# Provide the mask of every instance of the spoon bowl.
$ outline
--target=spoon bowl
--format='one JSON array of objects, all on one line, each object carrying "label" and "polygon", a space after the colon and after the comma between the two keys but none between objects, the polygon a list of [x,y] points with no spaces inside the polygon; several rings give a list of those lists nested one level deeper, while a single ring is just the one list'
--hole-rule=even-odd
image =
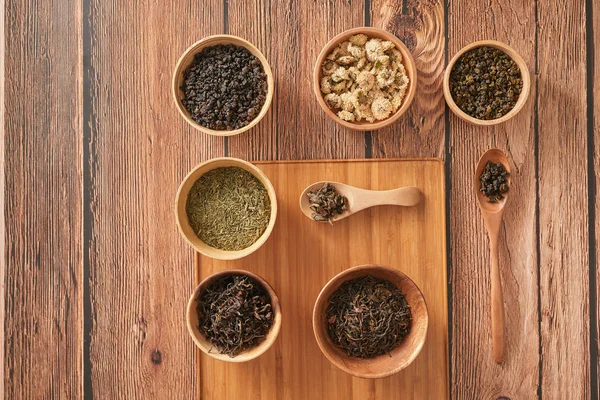
[{"label": "spoon bowl", "polygon": [[479,179],[487,163],[487,162],[498,163],[502,163],[508,173],[507,179],[509,188],[511,184],[510,165],[506,156],[500,149],[490,149],[482,155],[478,163],[475,174],[475,191],[478,204],[483,213],[497,213],[503,210],[508,198],[510,191],[505,194],[503,199],[496,203],[491,203],[480,189],[480,183]]},{"label": "spoon bowl", "polygon": [[[482,155],[479,161],[475,172],[474,183],[474,189],[476,198],[484,220],[485,227],[488,233],[490,249],[491,273],[491,302],[492,356],[497,363],[503,362],[504,358],[504,305],[500,273],[499,268],[499,253],[498,246],[500,230],[505,206],[511,189],[510,165],[506,156],[500,149],[490,149]],[[505,193],[503,199],[496,203],[490,203],[487,198],[480,190],[480,177],[487,163],[487,162],[498,163],[502,163],[508,173],[508,180],[509,191]]]},{"label": "spoon bowl", "polygon": [[[414,187],[403,187],[391,190],[379,191],[362,189],[342,183],[329,181],[321,181],[309,185],[302,193],[300,199],[300,207],[304,215],[313,220],[307,193],[317,191],[326,183],[330,183],[336,190],[341,195],[347,198],[348,202],[348,209],[341,214],[337,214],[332,217],[330,221],[333,222],[338,221],[358,212],[371,207],[381,205],[414,206],[420,202],[422,196],[420,190]],[[318,221],[322,223],[328,221]]]}]

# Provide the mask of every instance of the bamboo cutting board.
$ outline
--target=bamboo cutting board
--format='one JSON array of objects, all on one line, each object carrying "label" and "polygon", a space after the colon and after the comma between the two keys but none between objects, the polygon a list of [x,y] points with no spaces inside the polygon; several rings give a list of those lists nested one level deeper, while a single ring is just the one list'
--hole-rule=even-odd
[{"label": "bamboo cutting board", "polygon": [[[278,338],[272,348],[256,360],[241,364],[220,362],[199,353],[199,398],[206,399],[428,399],[444,399],[449,397],[448,376],[447,272],[446,268],[444,170],[442,161],[433,159],[405,159],[401,160],[357,160],[278,162],[260,162],[255,164],[269,177],[277,193],[279,210],[275,227],[270,238],[257,252],[241,260],[229,261],[213,260],[200,255],[196,256],[196,272],[197,282],[216,271],[235,268],[249,270],[265,278],[278,294],[282,309],[282,327]],[[429,329],[425,345],[417,358],[408,368],[393,376],[376,380],[354,378],[331,365],[318,348],[312,329],[312,312],[315,301],[322,287],[339,272],[353,266],[376,263],[400,269],[416,282],[425,296],[429,314]],[[299,209],[299,197],[304,188],[315,181],[338,181],[366,189],[385,190],[403,186],[417,186],[425,197],[419,206],[409,208],[388,206],[369,209],[337,222],[332,226],[311,221]]]}]

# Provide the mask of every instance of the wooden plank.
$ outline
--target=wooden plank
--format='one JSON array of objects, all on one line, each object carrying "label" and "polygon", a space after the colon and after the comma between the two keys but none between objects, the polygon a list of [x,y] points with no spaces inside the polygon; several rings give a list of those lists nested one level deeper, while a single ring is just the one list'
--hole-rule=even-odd
[{"label": "wooden plank", "polygon": [[445,104],[443,96],[442,84],[444,68],[445,44],[444,1],[440,0],[421,1],[415,0],[371,0],[371,26],[392,32],[402,40],[412,52],[418,72],[417,91],[411,107],[399,122],[389,127],[372,133],[372,157],[445,157],[445,131],[444,114]]},{"label": "wooden plank", "polygon": [[[516,117],[510,121],[493,128],[481,128],[469,125],[450,113],[451,193],[450,207],[452,303],[452,392],[454,398],[496,398],[529,399],[537,397],[539,372],[538,283],[538,263],[536,221],[535,90],[532,90],[529,101]],[[473,184],[476,162],[487,149],[496,147],[506,152],[511,164],[513,184],[506,210],[500,241],[500,266],[503,289],[506,327],[505,332],[505,362],[500,366],[493,361],[491,350],[490,271],[489,243],[475,199]],[[495,39],[510,44],[527,62],[535,89],[535,46],[536,22],[535,3],[516,0],[484,2],[450,2],[448,10],[448,60],[465,45],[478,40]]]},{"label": "wooden plank", "polygon": [[0,291],[2,296],[3,364],[0,391],[6,399],[53,398],[82,398],[82,253],[81,249],[82,177],[81,9],[78,1],[2,2],[3,43],[0,57],[3,61],[2,84],[2,108],[0,192],[2,215],[0,219],[0,269],[2,277]]},{"label": "wooden plank", "polygon": [[[200,256],[198,276],[201,280],[216,271],[235,268],[252,271],[267,280],[278,294],[282,309],[282,327],[278,338],[273,347],[259,358],[247,363],[226,363],[201,355],[200,398],[213,399],[399,399],[443,399],[448,398],[448,369],[447,316],[444,179],[442,162],[435,160],[392,160],[344,161],[323,161],[290,163],[282,162],[257,164],[270,179],[278,195],[279,211],[275,227],[268,241],[254,253],[240,260],[222,261]],[[415,361],[403,371],[387,378],[372,380],[354,378],[333,366],[321,352],[314,338],[312,323],[312,313],[316,298],[323,286],[338,273],[352,266],[372,263],[387,265],[402,270],[420,287],[428,304],[429,324],[426,343]],[[378,207],[358,213],[331,226],[312,222],[303,215],[298,206],[299,195],[309,183],[325,179],[344,182],[361,187],[384,190],[404,186],[417,186],[423,194],[424,201],[414,207]]]},{"label": "wooden plank", "polygon": [[[571,1],[567,7],[559,0],[538,3],[539,33],[538,37],[539,77],[539,156],[540,286],[542,363],[541,392],[546,398],[590,398],[589,320],[589,276],[587,159],[586,68],[585,1]],[[567,43],[579,43],[574,46]]]},{"label": "wooden plank", "polygon": [[281,2],[274,0],[255,2],[239,0],[228,0],[228,32],[245,38],[256,44],[269,61],[275,77],[276,87],[271,111],[258,126],[243,134],[229,139],[229,152],[231,156],[247,159],[324,159],[365,157],[364,134],[343,128],[326,117],[316,101],[312,83],[314,63],[320,51],[331,38],[342,31],[364,25],[364,2],[360,0],[336,0],[324,2]]},{"label": "wooden plank", "polygon": [[91,382],[85,383],[95,398],[194,398],[198,381],[195,374],[196,352],[185,327],[183,311],[194,286],[193,253],[180,237],[173,221],[173,202],[178,185],[190,169],[202,160],[223,155],[223,139],[206,136],[188,127],[177,111],[171,97],[171,75],[177,59],[189,45],[205,36],[223,32],[223,1],[207,1],[200,5],[192,1],[166,2],[140,1],[133,7],[124,2],[91,0],[84,28],[89,30],[90,66],[88,71],[91,101],[86,127],[90,154],[86,183],[89,196],[90,237],[85,244],[89,252],[90,301],[91,305],[89,348]]},{"label": "wooden plank", "polygon": [[[600,31],[600,2],[595,1],[591,1],[586,9],[586,14],[591,12],[591,15],[586,15],[588,19],[588,33],[593,34],[587,36],[588,44],[588,59],[591,63],[588,62],[588,68],[592,68],[589,72],[591,79],[591,92],[588,92],[588,101],[591,101],[593,108],[591,111],[594,150],[592,154],[593,160],[587,160],[593,162],[594,171],[593,186],[596,191],[591,193],[595,196],[594,200],[595,208],[595,238],[594,249],[589,250],[595,252],[595,265],[590,266],[595,269],[595,287],[590,287],[594,292],[596,297],[595,324],[595,337],[591,338],[594,348],[591,355],[596,357],[590,361],[595,364],[596,371],[595,382],[595,389],[592,385],[592,398],[598,398],[600,391],[600,319],[598,316],[600,308],[600,269],[598,265],[598,260],[600,260],[600,40],[597,36]],[[589,83],[588,84],[588,91],[590,90]],[[590,175],[589,179],[593,179]]]}]

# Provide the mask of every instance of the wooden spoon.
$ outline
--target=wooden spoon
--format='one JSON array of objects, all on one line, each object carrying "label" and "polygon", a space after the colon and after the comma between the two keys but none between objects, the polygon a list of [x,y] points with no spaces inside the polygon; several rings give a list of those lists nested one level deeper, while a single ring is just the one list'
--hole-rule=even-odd
[{"label": "wooden spoon", "polygon": [[316,191],[322,187],[327,182],[334,186],[337,192],[348,199],[348,209],[341,214],[334,215],[331,220],[333,222],[343,219],[355,213],[370,207],[382,205],[413,206],[419,203],[421,199],[421,192],[416,187],[404,187],[396,189],[384,191],[365,190],[341,183],[328,181],[321,181],[312,184],[303,191],[300,198],[300,206],[303,213],[312,220],[312,213],[307,195],[307,193]]},{"label": "wooden spoon", "polygon": [[507,158],[501,150],[497,149],[490,149],[482,155],[478,163],[475,174],[474,184],[474,188],[480,210],[481,210],[485,226],[489,236],[491,259],[491,306],[492,350],[493,358],[498,363],[503,362],[504,356],[504,309],[502,288],[499,267],[498,242],[499,236],[505,205],[507,201],[509,193],[504,194],[504,198],[496,203],[490,203],[487,198],[480,190],[480,183],[479,179],[488,161],[495,163],[502,163],[508,173],[508,184],[510,188],[510,166]]}]

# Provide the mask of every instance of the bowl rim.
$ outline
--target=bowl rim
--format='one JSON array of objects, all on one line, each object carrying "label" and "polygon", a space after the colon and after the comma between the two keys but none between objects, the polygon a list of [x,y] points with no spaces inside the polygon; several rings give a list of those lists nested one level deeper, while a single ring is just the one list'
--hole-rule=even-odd
[{"label": "bowl rim", "polygon": [[[398,269],[379,264],[364,264],[349,268],[337,274],[327,282],[327,283],[320,291],[313,308],[312,322],[314,335],[322,354],[330,361],[332,365],[349,374],[360,378],[373,379],[388,377],[397,373],[408,367],[417,358],[425,344],[429,327],[429,313],[426,299],[418,285],[406,274]],[[371,271],[380,271],[382,270],[389,272],[401,278],[406,280],[415,288],[419,298],[423,301],[424,309],[423,318],[424,330],[423,339],[415,346],[407,360],[403,365],[398,365],[390,370],[379,373],[365,373],[357,372],[334,359],[324,349],[334,346],[332,343],[322,340],[321,336],[329,335],[326,331],[321,333],[319,331],[318,326],[323,324],[318,323],[320,311],[319,310],[320,305],[329,300],[325,297],[334,285],[340,285],[350,279],[346,277],[355,271],[364,271],[366,276]],[[347,358],[354,358],[346,355]]]},{"label": "bowl rim", "polygon": [[[319,104],[326,115],[339,124],[353,130],[364,131],[371,131],[383,128],[397,121],[409,108],[415,96],[418,82],[418,73],[413,55],[405,44],[397,37],[392,33],[378,28],[370,27],[356,27],[339,33],[327,42],[318,55],[313,71],[313,90]],[[413,76],[410,77],[409,86],[401,107],[391,116],[383,120],[376,122],[353,123],[339,118],[326,104],[320,89],[321,64],[334,47],[351,36],[361,33],[373,37],[383,38],[386,40],[392,41],[403,56],[403,63],[406,70],[411,70]]]},{"label": "bowl rim", "polygon": [[[250,162],[241,159],[230,157],[219,157],[204,161],[193,168],[183,179],[180,184],[176,194],[174,205],[175,218],[179,233],[190,246],[197,252],[209,258],[228,261],[243,258],[257,251],[269,238],[274,228],[276,222],[278,210],[276,192],[271,182],[264,172]],[[207,246],[218,251],[221,255],[210,254],[195,244],[184,231],[182,224],[190,223],[186,221],[182,221],[179,211],[180,202],[187,201],[187,192],[184,197],[183,190],[185,184],[189,182],[199,170],[211,164],[218,164],[223,162],[228,164],[225,166],[217,166],[207,170],[202,174],[198,176],[195,180],[199,179],[203,174],[208,172],[213,169],[229,166],[236,166],[244,169],[251,173],[261,181],[268,193],[271,204],[271,214],[267,227],[261,236],[252,244],[248,247],[240,250],[223,250],[215,248],[199,240]]]},{"label": "bowl rim", "polygon": [[[272,103],[274,92],[274,80],[271,68],[266,58],[258,48],[248,41],[238,36],[226,34],[209,35],[201,39],[192,44],[182,53],[177,62],[173,71],[171,89],[173,99],[177,109],[180,114],[188,124],[197,130],[210,135],[224,137],[237,135],[250,129],[256,125],[262,120],[269,110]],[[232,44],[244,47],[260,60],[267,78],[267,92],[265,100],[260,112],[249,124],[234,130],[214,130],[203,126],[194,121],[189,115],[187,111],[181,102],[178,93],[178,74],[184,68],[182,64],[185,58],[191,53],[198,53],[202,48],[218,44]]]},{"label": "bowl rim", "polygon": [[[262,355],[271,347],[278,337],[281,327],[282,319],[281,308],[278,296],[274,289],[265,279],[258,275],[247,270],[235,269],[230,269],[213,273],[205,278],[197,285],[188,301],[186,309],[186,323],[188,332],[196,346],[205,354],[215,359],[228,362],[239,363],[250,361]],[[201,291],[216,280],[227,275],[242,275],[250,277],[260,284],[270,296],[274,319],[273,323],[265,339],[255,347],[243,351],[233,358],[221,353],[210,353],[208,349],[199,341],[198,337],[203,335],[199,332],[198,328],[191,323],[191,315],[196,312],[195,306],[197,302],[197,298]],[[249,351],[253,354],[248,355]]]},{"label": "bowl rim", "polygon": [[[493,126],[507,121],[515,116],[523,107],[527,101],[529,96],[531,84],[531,79],[528,67],[526,63],[519,53],[506,43],[495,40],[480,40],[469,44],[465,46],[454,55],[446,67],[443,79],[443,91],[446,102],[453,113],[463,120],[472,124],[480,126]],[[483,120],[470,116],[459,108],[452,97],[449,86],[449,81],[451,72],[456,62],[462,55],[471,50],[483,46],[493,47],[503,51],[519,66],[523,82],[523,88],[515,106],[506,114],[500,118],[489,120]]]}]

